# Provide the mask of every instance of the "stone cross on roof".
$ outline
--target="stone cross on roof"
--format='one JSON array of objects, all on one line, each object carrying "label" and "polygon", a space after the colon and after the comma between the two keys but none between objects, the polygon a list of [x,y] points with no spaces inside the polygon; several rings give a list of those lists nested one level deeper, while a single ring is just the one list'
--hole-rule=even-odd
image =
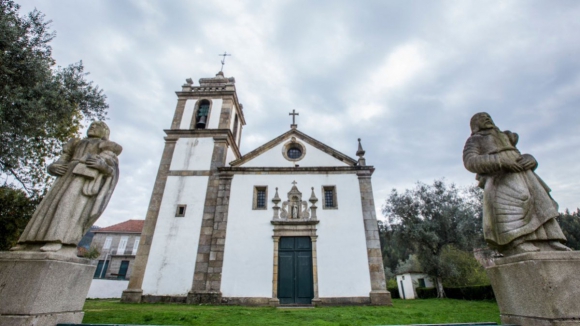
[{"label": "stone cross on roof", "polygon": [[225,63],[226,56],[231,56],[231,54],[227,54],[227,52],[224,52],[224,54],[217,55],[219,56],[223,56],[223,59],[221,61],[221,67],[220,72],[224,71],[223,70],[223,66],[225,65]]},{"label": "stone cross on roof", "polygon": [[292,116],[292,121],[291,128],[293,129],[297,128],[297,124],[295,122],[295,117],[300,114],[298,112],[297,114],[293,108],[293,112],[288,114]]}]

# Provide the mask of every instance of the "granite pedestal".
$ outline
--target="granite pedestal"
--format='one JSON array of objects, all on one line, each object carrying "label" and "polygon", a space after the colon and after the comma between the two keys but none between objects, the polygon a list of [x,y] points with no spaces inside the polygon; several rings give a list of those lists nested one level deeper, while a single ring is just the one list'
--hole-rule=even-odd
[{"label": "granite pedestal", "polygon": [[498,303],[503,324],[516,324],[524,326],[549,326],[580,325],[580,302],[578,298],[580,291],[580,251],[544,251],[542,252],[526,253],[503,258],[495,259],[495,266],[486,269],[489,277]]},{"label": "granite pedestal", "polygon": [[96,267],[90,264],[90,260],[56,253],[34,252],[0,252],[0,325],[27,325],[55,325],[59,323],[81,323],[84,315],[82,310],[92,279]]}]

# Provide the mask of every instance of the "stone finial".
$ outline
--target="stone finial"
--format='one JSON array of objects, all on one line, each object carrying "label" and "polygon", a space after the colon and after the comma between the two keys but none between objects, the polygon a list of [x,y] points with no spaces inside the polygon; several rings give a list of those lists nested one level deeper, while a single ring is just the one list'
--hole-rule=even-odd
[{"label": "stone finial", "polygon": [[187,77],[186,82],[188,85],[193,85],[194,83],[192,79],[193,78],[188,78]]},{"label": "stone finial", "polygon": [[278,187],[276,187],[275,195],[272,200],[272,201],[275,205],[275,207],[277,207],[281,200],[278,193]]},{"label": "stone finial", "polygon": [[364,158],[365,152],[362,147],[361,140],[362,139],[358,138],[358,149],[356,153],[356,154],[359,158],[359,160],[358,161],[360,166],[365,166],[366,164],[366,159]]},{"label": "stone finial", "polygon": [[311,188],[312,191],[311,196],[309,200],[312,204],[310,208],[311,218],[312,220],[316,220],[317,219],[316,210],[317,208],[316,203],[318,200],[314,192],[314,187]]},{"label": "stone finial", "polygon": [[318,200],[316,196],[315,197],[314,188],[315,187],[311,187],[312,192],[311,194],[311,198],[310,196],[309,200],[314,206],[315,204]]}]

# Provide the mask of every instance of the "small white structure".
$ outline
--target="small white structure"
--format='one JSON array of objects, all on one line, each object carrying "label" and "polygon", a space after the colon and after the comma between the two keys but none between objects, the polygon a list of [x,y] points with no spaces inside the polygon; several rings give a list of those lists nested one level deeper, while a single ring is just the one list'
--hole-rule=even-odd
[{"label": "small white structure", "polygon": [[427,274],[420,272],[404,272],[406,273],[397,274],[396,277],[398,288],[399,295],[401,299],[413,299],[417,298],[416,289],[418,287],[434,287],[434,284],[432,280]]}]

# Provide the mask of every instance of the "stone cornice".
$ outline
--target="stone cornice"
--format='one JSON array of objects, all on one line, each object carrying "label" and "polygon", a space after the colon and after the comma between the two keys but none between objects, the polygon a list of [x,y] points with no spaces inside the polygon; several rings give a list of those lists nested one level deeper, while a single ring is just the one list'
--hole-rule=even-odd
[{"label": "stone cornice", "polygon": [[166,141],[175,141],[180,138],[191,138],[202,137],[207,138],[211,137],[217,140],[225,140],[239,158],[241,154],[230,129],[165,129],[164,131],[167,135],[165,138]]},{"label": "stone cornice", "polygon": [[258,156],[281,143],[290,136],[294,135],[301,140],[322,151],[351,166],[356,166],[357,162],[356,160],[342,153],[296,129],[292,129],[279,136],[236,160],[229,163],[233,166],[239,166]]},{"label": "stone cornice", "polygon": [[327,167],[321,166],[323,167],[219,167],[217,171],[221,173],[244,174],[263,174],[267,173],[276,174],[347,174],[351,173],[359,175],[361,173],[370,177],[375,170],[373,166],[358,166],[336,167]]}]

